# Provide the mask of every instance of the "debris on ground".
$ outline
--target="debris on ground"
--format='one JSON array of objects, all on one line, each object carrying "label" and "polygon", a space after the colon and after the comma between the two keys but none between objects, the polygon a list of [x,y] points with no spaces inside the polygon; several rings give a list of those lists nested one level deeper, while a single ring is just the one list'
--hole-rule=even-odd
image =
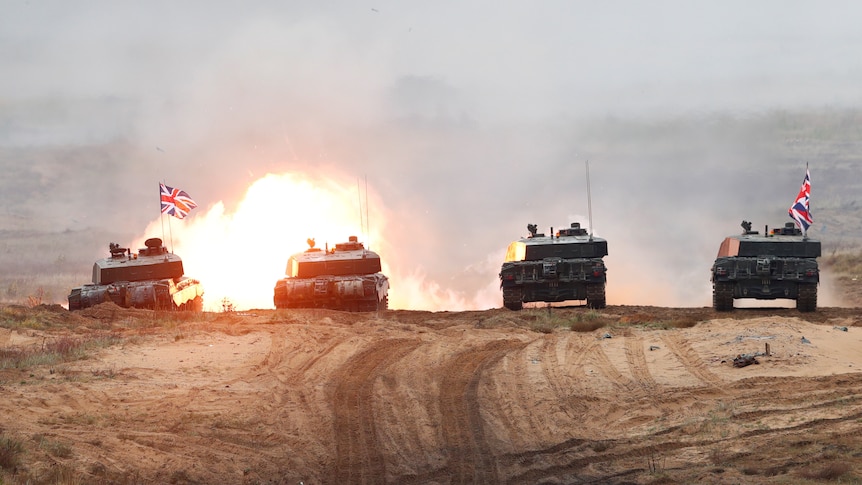
[{"label": "debris on ground", "polygon": [[740,354],[736,356],[733,360],[733,366],[739,368],[754,364],[759,364],[756,358],[757,353],[753,354]]},{"label": "debris on ground", "polygon": [[649,348],[650,351],[652,351],[660,349],[660,347],[655,345],[650,345]]},{"label": "debris on ground", "polygon": [[848,327],[846,326],[834,326],[833,328],[837,330],[843,331],[844,332],[848,332]]}]

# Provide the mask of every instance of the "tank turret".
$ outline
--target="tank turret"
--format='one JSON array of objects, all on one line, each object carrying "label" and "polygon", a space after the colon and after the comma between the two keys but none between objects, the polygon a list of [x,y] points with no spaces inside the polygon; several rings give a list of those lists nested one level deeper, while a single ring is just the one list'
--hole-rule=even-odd
[{"label": "tank turret", "polygon": [[275,283],[273,300],[276,308],[324,308],[351,311],[369,311],[384,310],[388,308],[388,278],[382,274],[381,258],[378,254],[365,248],[356,236],[350,236],[347,242],[336,243],[331,250],[328,246],[323,250],[315,247],[314,239],[308,239],[309,247],[304,252],[295,254],[289,257],[285,271],[285,277]]},{"label": "tank turret", "polygon": [[742,221],[743,234],[726,237],[721,244],[715,261],[711,269],[711,280],[713,284],[713,307],[719,311],[732,311],[734,300],[746,298],[763,300],[786,299],[795,300],[797,309],[804,312],[816,311],[819,277],[819,267],[816,259],[821,255],[821,241],[808,238],[791,222],[770,232],[767,226],[762,235],[757,231],[752,231],[750,222]]},{"label": "tank turret", "polygon": [[607,269],[602,258],[608,255],[607,243],[605,239],[592,236],[576,222],[568,228],[561,229],[555,233],[551,227],[550,236],[539,233],[535,224],[527,224],[529,235],[509,244],[506,255],[499,274],[505,307],[514,310],[520,310],[525,302],[557,302],[573,300],[585,300],[589,308],[604,308],[606,304],[606,278]]},{"label": "tank turret", "polygon": [[116,243],[109,243],[109,257],[96,261],[93,266],[92,283],[72,289],[68,299],[70,310],[76,310],[111,301],[120,306],[161,310],[181,310],[202,311],[203,288],[198,280],[184,276],[182,260],[178,255],[170,253],[159,238],[150,238],[145,241],[145,247],[134,253],[128,248],[122,248]]}]

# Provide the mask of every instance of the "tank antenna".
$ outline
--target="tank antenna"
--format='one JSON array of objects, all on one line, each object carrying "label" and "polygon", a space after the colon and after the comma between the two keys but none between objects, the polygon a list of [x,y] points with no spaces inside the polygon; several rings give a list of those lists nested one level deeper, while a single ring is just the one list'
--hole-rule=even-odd
[{"label": "tank antenna", "polygon": [[589,160],[586,160],[585,164],[586,168],[586,182],[587,186],[588,206],[588,214],[590,230],[589,235],[589,239],[592,240],[593,238],[593,225],[591,205],[591,192],[590,183],[589,164]]},{"label": "tank antenna", "polygon": [[367,174],[363,177],[365,177],[365,218],[366,216],[365,223],[365,238],[368,243],[368,249],[371,249],[370,238],[369,212],[368,195],[368,189]]},{"label": "tank antenna", "polygon": [[359,178],[357,178],[357,193],[359,208],[359,213],[360,229],[364,235],[365,230],[364,228],[363,221],[362,198],[360,182]]},{"label": "tank antenna", "polygon": [[[368,197],[368,190],[367,175],[365,175],[365,212],[363,216],[363,208],[362,191],[359,178],[357,178],[357,190],[359,206],[360,224],[360,229],[362,232],[363,238],[367,243],[369,240],[369,234],[370,234],[368,214],[369,214]],[[371,249],[369,241],[366,249]]]}]

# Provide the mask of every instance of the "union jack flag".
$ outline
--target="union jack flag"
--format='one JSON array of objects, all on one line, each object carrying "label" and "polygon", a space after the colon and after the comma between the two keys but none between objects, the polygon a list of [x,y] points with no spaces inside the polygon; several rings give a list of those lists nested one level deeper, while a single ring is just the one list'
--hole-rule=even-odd
[{"label": "union jack flag", "polygon": [[172,215],[182,220],[197,205],[185,191],[170,187],[160,182],[161,213]]},{"label": "union jack flag", "polygon": [[795,220],[800,229],[805,233],[809,227],[813,224],[813,218],[809,208],[810,192],[811,188],[810,179],[810,173],[806,166],[806,174],[799,192],[794,202],[788,212],[791,218]]}]

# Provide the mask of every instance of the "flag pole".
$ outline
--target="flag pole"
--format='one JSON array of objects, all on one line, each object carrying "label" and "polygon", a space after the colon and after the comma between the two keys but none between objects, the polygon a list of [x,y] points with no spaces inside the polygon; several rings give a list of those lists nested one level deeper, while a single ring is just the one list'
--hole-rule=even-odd
[{"label": "flag pole", "polygon": [[[172,255],[173,253],[173,249],[172,228],[171,219],[169,216],[168,218],[169,235],[170,241],[170,251]],[[163,180],[163,186],[164,184],[166,188],[167,187],[166,182],[166,180]],[[164,233],[163,236],[164,238]]]},{"label": "flag pole", "polygon": [[[809,215],[811,214],[811,210],[810,205],[811,207],[810,192],[810,178],[809,167],[809,163],[807,160],[806,165],[806,173],[805,177],[808,179],[809,186],[808,193],[808,205],[807,210]],[[807,226],[803,230],[803,240],[807,240]]]},{"label": "flag pole", "polygon": [[170,217],[168,219],[169,225],[168,223],[169,228],[170,244],[170,251],[172,255],[173,253],[173,246],[172,231],[172,227]]},{"label": "flag pole", "polygon": [[163,241],[165,237],[164,226],[164,213],[161,209],[161,199],[162,185],[164,185],[164,180],[160,187],[159,186],[160,197],[159,195],[160,205],[160,212],[161,234]]}]

